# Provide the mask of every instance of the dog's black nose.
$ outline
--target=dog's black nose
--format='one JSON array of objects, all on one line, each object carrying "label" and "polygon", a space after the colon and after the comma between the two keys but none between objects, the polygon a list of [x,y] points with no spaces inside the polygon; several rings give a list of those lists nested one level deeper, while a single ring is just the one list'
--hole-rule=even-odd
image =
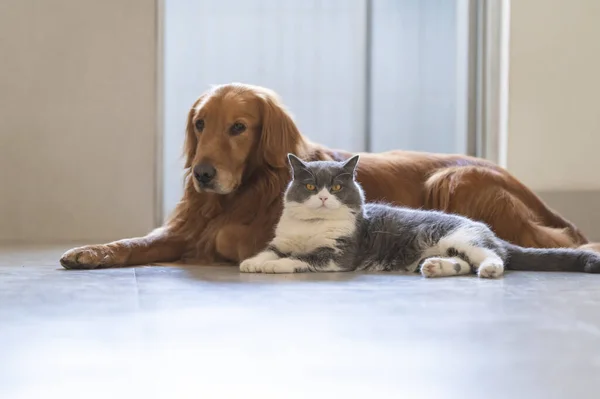
[{"label": "dog's black nose", "polygon": [[214,178],[216,174],[216,169],[212,165],[205,163],[197,164],[193,169],[194,176],[199,183],[204,184],[209,184]]}]

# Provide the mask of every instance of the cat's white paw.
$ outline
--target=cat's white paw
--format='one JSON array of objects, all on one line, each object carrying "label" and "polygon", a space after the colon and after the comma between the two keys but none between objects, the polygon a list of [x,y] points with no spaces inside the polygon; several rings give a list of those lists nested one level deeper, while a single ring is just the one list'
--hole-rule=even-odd
[{"label": "cat's white paw", "polygon": [[442,259],[436,258],[429,258],[424,261],[421,267],[421,274],[425,277],[439,277],[444,275],[444,267]]},{"label": "cat's white paw", "polygon": [[288,258],[283,258],[285,259],[280,259],[266,262],[261,265],[261,272],[264,273],[276,274],[281,273],[294,273],[296,270],[296,266],[294,261]]},{"label": "cat's white paw", "polygon": [[424,261],[421,268],[421,272],[424,277],[444,277],[470,274],[471,269],[468,263],[461,259],[453,257],[433,257]]},{"label": "cat's white paw", "polygon": [[255,273],[260,273],[261,271],[262,265],[266,262],[274,260],[279,259],[279,256],[274,252],[270,250],[266,250],[256,255],[241,262],[240,267],[240,272]]},{"label": "cat's white paw", "polygon": [[479,266],[478,271],[478,276],[481,278],[498,278],[502,276],[504,271],[504,265],[500,262],[484,262]]},{"label": "cat's white paw", "polygon": [[260,269],[263,263],[264,262],[259,259],[256,258],[258,257],[255,257],[244,260],[240,265],[240,272],[249,273],[261,273]]}]

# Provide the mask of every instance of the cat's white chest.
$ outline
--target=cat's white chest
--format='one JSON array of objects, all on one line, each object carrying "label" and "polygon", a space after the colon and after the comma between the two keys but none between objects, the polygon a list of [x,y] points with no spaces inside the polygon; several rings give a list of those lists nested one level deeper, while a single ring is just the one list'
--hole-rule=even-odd
[{"label": "cat's white chest", "polygon": [[281,218],[276,230],[276,235],[272,243],[282,252],[295,253],[308,253],[320,247],[334,247],[338,238],[353,234],[355,228],[355,224],[354,220],[339,220],[309,221],[286,217]]}]

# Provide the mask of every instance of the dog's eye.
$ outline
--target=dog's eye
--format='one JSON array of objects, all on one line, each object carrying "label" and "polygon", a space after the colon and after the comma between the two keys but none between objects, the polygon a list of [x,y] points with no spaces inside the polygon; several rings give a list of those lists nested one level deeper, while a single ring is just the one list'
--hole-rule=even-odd
[{"label": "dog's eye", "polygon": [[307,190],[312,191],[313,191],[317,188],[314,185],[310,184],[306,184],[305,186]]},{"label": "dog's eye", "polygon": [[237,122],[233,124],[230,129],[230,134],[234,135],[238,135],[245,131],[246,130],[246,126],[243,124],[239,122]]},{"label": "dog's eye", "polygon": [[336,184],[332,186],[331,189],[334,192],[340,191],[342,187],[341,186],[340,184]]},{"label": "dog's eye", "polygon": [[203,119],[200,119],[195,122],[195,126],[197,130],[197,131],[201,132],[204,128],[204,126],[205,124]]}]

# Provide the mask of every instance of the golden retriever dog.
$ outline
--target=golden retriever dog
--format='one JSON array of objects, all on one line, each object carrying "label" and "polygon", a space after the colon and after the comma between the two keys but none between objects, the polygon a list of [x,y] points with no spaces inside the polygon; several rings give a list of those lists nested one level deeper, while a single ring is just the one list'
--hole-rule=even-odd
[{"label": "golden retriever dog", "polygon": [[[349,152],[332,150],[312,142],[302,135],[275,93],[265,88],[242,84],[227,84],[213,88],[199,97],[189,111],[184,149],[186,173],[185,190],[182,198],[166,224],[143,237],[131,238],[100,245],[91,245],[68,250],[59,261],[68,269],[110,267],[178,261],[207,262],[223,261],[238,263],[262,250],[273,236],[274,228],[282,210],[282,194],[290,178],[286,154],[292,153],[306,160],[342,160],[352,156]],[[363,153],[357,175],[370,201],[383,201],[415,208],[435,209],[460,214],[487,223],[501,238],[522,246],[533,247],[576,247],[588,242],[576,227],[549,208],[531,191],[505,170],[485,160],[461,155],[447,155],[401,151],[393,151],[379,154]]]}]

